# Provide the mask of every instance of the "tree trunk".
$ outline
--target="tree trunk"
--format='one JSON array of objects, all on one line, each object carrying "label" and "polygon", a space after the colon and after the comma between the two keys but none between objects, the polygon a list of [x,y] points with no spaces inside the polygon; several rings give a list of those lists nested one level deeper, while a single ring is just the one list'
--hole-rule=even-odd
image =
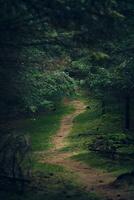
[{"label": "tree trunk", "polygon": [[102,100],[102,115],[106,113],[105,104],[105,100],[103,98]]},{"label": "tree trunk", "polygon": [[128,130],[130,129],[130,96],[128,93],[125,98],[125,129]]}]

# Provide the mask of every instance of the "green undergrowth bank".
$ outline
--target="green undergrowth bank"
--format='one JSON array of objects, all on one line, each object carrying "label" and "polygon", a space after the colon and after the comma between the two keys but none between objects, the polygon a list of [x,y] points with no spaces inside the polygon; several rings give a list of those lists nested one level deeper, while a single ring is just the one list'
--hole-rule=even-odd
[{"label": "green undergrowth bank", "polygon": [[[95,145],[94,144],[93,140],[97,143],[96,141],[102,137],[106,137],[107,142],[113,142],[112,145],[115,145],[113,140],[120,140],[123,138],[121,137],[126,137],[130,134],[130,137],[132,133],[126,133],[125,133],[122,128],[122,120],[121,116],[119,112],[116,112],[116,108],[114,111],[114,106],[118,106],[116,105],[111,105],[112,107],[111,111],[106,113],[102,115],[99,101],[90,97],[82,100],[86,102],[87,106],[88,104],[86,112],[83,113],[76,117],[74,121],[74,125],[71,133],[69,137],[68,136],[69,144],[71,145],[61,150],[64,151],[75,151],[79,153],[72,158],[84,162],[93,167],[98,168],[105,171],[112,172],[118,175],[119,174],[127,172],[132,170],[133,168],[134,162],[131,156],[127,157],[127,158],[123,156],[121,157],[110,158],[110,157],[111,156],[102,154],[98,151],[98,152],[91,151],[91,146]],[[126,153],[126,151],[129,155],[129,150],[133,152],[133,146],[129,145],[131,146],[123,146],[117,150],[122,152],[120,153]],[[98,146],[100,145],[98,141]]]}]

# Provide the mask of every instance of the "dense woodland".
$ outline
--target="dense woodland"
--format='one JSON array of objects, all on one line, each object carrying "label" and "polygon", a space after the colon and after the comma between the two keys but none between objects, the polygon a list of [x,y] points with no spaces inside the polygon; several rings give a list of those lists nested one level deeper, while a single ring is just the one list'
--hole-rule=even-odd
[{"label": "dense woodland", "polygon": [[[0,176],[9,179],[13,179],[14,185],[18,180],[22,181],[21,186],[21,190],[23,190],[24,182],[27,182],[31,172],[29,165],[23,163],[23,161],[30,162],[30,157],[31,149],[29,140],[25,134],[19,134],[16,130],[8,125],[13,121],[24,119],[33,118],[37,116],[52,114],[58,111],[59,106],[64,98],[75,98],[81,90],[86,94],[86,98],[94,100],[96,104],[97,113],[105,122],[108,117],[116,115],[115,117],[121,130],[109,132],[109,124],[103,134],[100,126],[97,124],[93,131],[96,131],[95,135],[90,142],[86,145],[87,150],[116,160],[124,158],[128,161],[133,160],[134,154],[134,59],[133,55],[134,51],[134,0],[47,0],[0,0],[0,138]],[[90,102],[86,109],[91,110]]]},{"label": "dense woodland", "polygon": [[[50,1],[12,1],[1,1],[1,38],[0,36],[1,52],[1,112],[1,116],[14,115],[22,113],[36,112],[48,107],[65,95],[73,92],[73,88],[74,82],[72,77],[84,81],[86,87],[100,97],[103,102],[108,91],[112,96],[121,97],[125,100],[128,105],[133,92],[133,57],[133,5],[132,1],[118,1],[118,2],[107,0],[109,1]],[[129,129],[129,122],[127,122],[126,129]],[[125,111],[127,116],[129,111]]]}]

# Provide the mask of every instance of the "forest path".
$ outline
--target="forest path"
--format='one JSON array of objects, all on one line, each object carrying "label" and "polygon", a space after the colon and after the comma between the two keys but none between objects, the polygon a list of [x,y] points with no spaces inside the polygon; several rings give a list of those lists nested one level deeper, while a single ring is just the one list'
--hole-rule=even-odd
[{"label": "forest path", "polygon": [[94,192],[103,197],[103,199],[110,200],[130,200],[126,197],[128,197],[128,191],[121,191],[117,188],[110,186],[110,182],[111,183],[117,178],[110,173],[104,172],[101,170],[96,169],[85,164],[79,161],[76,161],[71,158],[74,155],[78,154],[80,152],[63,152],[59,150],[61,150],[68,145],[66,140],[65,140],[70,133],[73,126],[73,121],[75,117],[82,113],[86,111],[86,105],[83,101],[79,100],[75,100],[70,102],[69,103],[69,104],[74,106],[75,107],[75,111],[71,114],[69,114],[63,117],[60,128],[57,133],[53,138],[52,143],[55,145],[50,150],[45,152],[42,157],[40,161],[42,163],[46,163],[55,164],[63,166],[68,170],[75,174],[77,177],[79,185],[82,186],[83,189],[88,192]]}]

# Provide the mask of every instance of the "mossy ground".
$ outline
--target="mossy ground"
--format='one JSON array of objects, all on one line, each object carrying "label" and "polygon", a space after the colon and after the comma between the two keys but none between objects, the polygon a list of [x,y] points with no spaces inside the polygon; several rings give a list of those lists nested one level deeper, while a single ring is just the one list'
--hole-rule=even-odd
[{"label": "mossy ground", "polygon": [[[87,106],[87,110],[83,113],[78,116],[74,121],[74,125],[71,133],[68,139],[69,146],[61,150],[64,151],[76,151],[79,153],[71,158],[84,162],[90,166],[106,171],[111,172],[118,175],[123,173],[132,171],[134,163],[133,159],[119,158],[115,159],[115,160],[105,156],[98,153],[93,152],[89,151],[88,147],[90,144],[93,138],[99,135],[104,134],[114,135],[115,134],[119,135],[123,133],[124,133],[123,128],[123,120],[120,112],[117,112],[118,109],[116,109],[117,105],[112,105],[112,109],[110,110],[108,106],[107,108],[107,112],[103,115],[101,114],[101,110],[99,101],[94,99],[90,97],[89,99],[84,97],[83,101],[86,101]],[[128,134],[132,134],[130,133],[125,133]],[[128,151],[128,148],[125,150]]]},{"label": "mossy ground", "polygon": [[23,194],[19,194],[12,192],[6,191],[8,192],[0,192],[0,199],[9,200],[55,200],[68,200],[66,199],[75,200],[99,200],[99,199],[94,193],[90,194],[85,192],[84,193],[82,188],[78,186],[75,182],[75,176],[74,176],[63,168],[56,165],[48,164],[42,164],[36,163],[34,170],[36,178],[34,183],[32,183],[32,186],[36,188],[34,189],[27,189]]},{"label": "mossy ground", "polygon": [[[94,194],[83,192],[83,189],[75,182],[76,176],[58,165],[52,164],[39,163],[37,154],[33,152],[43,152],[49,149],[52,145],[51,140],[52,136],[56,133],[60,125],[60,121],[63,116],[70,113],[74,112],[74,108],[70,106],[62,104],[55,112],[40,116],[29,119],[21,120],[17,121],[14,125],[16,131],[26,134],[30,136],[32,145],[32,149],[34,157],[32,167],[32,171],[36,178],[34,184],[38,189],[28,190],[23,194],[21,195],[15,193],[7,192],[0,192],[0,199],[9,200],[51,200],[55,199],[60,200],[64,200],[68,199],[73,200],[95,200],[100,199]],[[128,160],[124,159],[117,159],[113,160],[100,154],[89,151],[88,147],[91,142],[93,137],[103,133],[103,134],[107,134],[122,133],[122,123],[120,113],[114,112],[108,112],[104,115],[102,115],[100,109],[100,105],[98,101],[92,98],[86,98],[82,96],[75,97],[80,99],[85,102],[88,106],[86,112],[81,114],[73,120],[74,125],[71,133],[67,139],[68,141],[68,146],[59,151],[65,152],[70,151],[75,151],[79,153],[71,158],[79,161],[84,162],[91,167],[110,172],[117,176],[120,174],[131,171],[133,168],[134,162],[132,159]]]}]

